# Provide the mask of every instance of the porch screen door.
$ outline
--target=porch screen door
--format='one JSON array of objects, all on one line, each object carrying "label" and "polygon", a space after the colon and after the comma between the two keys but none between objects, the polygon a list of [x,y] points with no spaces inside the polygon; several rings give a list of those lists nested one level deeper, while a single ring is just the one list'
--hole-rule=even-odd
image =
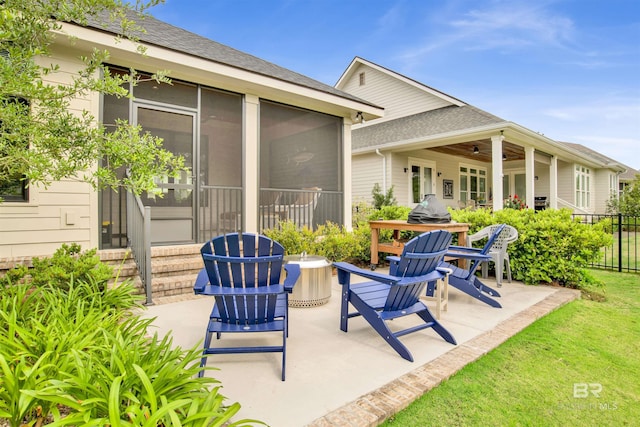
[{"label": "porch screen door", "polygon": [[192,170],[175,178],[166,176],[157,177],[156,182],[161,194],[143,194],[142,199],[144,204],[151,207],[151,244],[165,244],[187,243],[195,241],[195,202],[194,192],[195,184],[192,173],[194,162],[195,122],[195,113],[186,112],[179,110],[165,109],[137,104],[134,110],[134,122],[153,135],[163,138],[163,147],[175,154],[183,156],[185,160],[185,166]]},{"label": "porch screen door", "polygon": [[413,159],[414,160],[410,160],[410,168],[411,172],[410,181],[410,195],[412,204],[416,205],[422,201],[426,194],[435,194],[436,190],[434,176],[435,165],[431,162],[421,161]]}]

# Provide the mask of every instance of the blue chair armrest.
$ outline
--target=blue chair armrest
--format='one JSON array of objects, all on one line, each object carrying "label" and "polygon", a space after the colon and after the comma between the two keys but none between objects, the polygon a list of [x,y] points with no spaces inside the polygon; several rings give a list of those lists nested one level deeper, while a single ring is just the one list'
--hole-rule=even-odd
[{"label": "blue chair armrest", "polygon": [[387,256],[386,259],[390,264],[389,273],[391,275],[396,275],[397,271],[401,258],[398,256],[393,255],[391,256]]},{"label": "blue chair armrest", "polygon": [[289,263],[291,264],[285,264],[284,267],[286,273],[286,277],[284,281],[284,287],[287,292],[291,293],[301,273],[299,264]]},{"label": "blue chair armrest", "polygon": [[206,271],[204,268],[199,271],[196,280],[194,284],[194,293],[197,294],[202,294],[204,289],[207,284],[209,284],[209,279]]},{"label": "blue chair armrest", "polygon": [[401,278],[389,275],[378,273],[360,268],[348,263],[344,262],[337,262],[332,264],[337,268],[338,272],[338,278],[340,284],[344,284],[345,275],[353,274],[373,280],[384,283],[389,284],[394,284],[400,281]]},{"label": "blue chair armrest", "polygon": [[455,258],[459,258],[477,260],[482,260],[491,259],[491,257],[487,255],[482,253],[482,249],[476,248],[471,248],[459,246],[450,246],[445,255],[445,256]]}]

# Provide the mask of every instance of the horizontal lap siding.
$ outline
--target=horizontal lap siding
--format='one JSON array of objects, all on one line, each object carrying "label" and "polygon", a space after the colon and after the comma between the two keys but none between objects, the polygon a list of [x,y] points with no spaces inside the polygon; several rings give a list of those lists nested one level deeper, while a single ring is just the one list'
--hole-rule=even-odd
[{"label": "horizontal lap siding", "polygon": [[[391,76],[364,65],[360,65],[344,88],[345,91],[380,106],[385,109],[383,120],[390,120],[451,105],[451,103]],[[359,74],[365,72],[365,85],[359,86]]]},{"label": "horizontal lap siding", "polygon": [[575,179],[574,164],[558,160],[558,165],[558,197],[572,204],[575,204]]},{"label": "horizontal lap siding", "polygon": [[[90,185],[76,181],[67,180],[59,182],[54,182],[46,188],[37,185],[30,188],[29,203],[11,203],[5,202],[0,204],[0,258],[50,255],[64,243],[79,243],[86,249],[97,246],[99,230],[97,216],[97,195]],[[63,57],[59,61],[57,55],[54,60],[45,59],[45,63],[53,62],[61,64],[61,70],[46,77],[51,84],[70,84],[72,73],[82,67],[82,63],[74,58],[80,53],[63,53]],[[73,101],[70,109],[79,115],[84,108],[97,117],[100,99],[96,93]],[[54,51],[54,56],[59,54]]]},{"label": "horizontal lap siding", "polygon": [[378,183],[382,189],[382,172],[383,158],[375,154],[367,154],[353,156],[352,161],[352,175],[351,179],[352,191],[352,198],[354,203],[363,202],[372,203],[372,190],[375,183]]}]

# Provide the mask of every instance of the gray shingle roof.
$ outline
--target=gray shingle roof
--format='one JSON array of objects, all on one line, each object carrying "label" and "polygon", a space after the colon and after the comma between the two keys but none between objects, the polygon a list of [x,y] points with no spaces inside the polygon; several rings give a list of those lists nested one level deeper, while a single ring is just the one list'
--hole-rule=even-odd
[{"label": "gray shingle roof", "polygon": [[505,122],[503,119],[472,106],[466,105],[461,107],[455,106],[449,106],[363,127],[352,131],[352,146],[354,150],[379,146],[391,143],[428,137],[446,132],[459,131]]},{"label": "gray shingle roof", "polygon": [[[264,60],[159,20],[151,16],[137,17],[133,14],[131,18],[139,25],[145,29],[146,33],[136,34],[141,42],[165,48],[233,67],[312,89],[368,105],[375,106],[375,105],[331,86]],[[90,19],[87,26],[94,29],[118,35],[121,31],[119,24],[111,22],[106,17],[101,19]]]},{"label": "gray shingle roof", "polygon": [[576,143],[564,142],[559,142],[582,154],[593,159],[602,164],[606,166],[620,166],[626,168],[626,172],[621,175],[621,178],[629,180],[632,180],[638,172],[634,169],[625,165],[620,162],[616,160],[606,156],[590,148],[580,144]]}]

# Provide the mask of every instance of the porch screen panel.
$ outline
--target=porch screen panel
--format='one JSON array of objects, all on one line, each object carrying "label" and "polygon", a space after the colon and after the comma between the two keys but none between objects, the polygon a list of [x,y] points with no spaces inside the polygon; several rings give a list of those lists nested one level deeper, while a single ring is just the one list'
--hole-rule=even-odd
[{"label": "porch screen panel", "polygon": [[201,88],[201,95],[199,161],[199,175],[202,185],[198,203],[199,215],[199,240],[204,241],[216,234],[240,230],[242,223],[242,187],[243,165],[242,157],[243,125],[243,99],[241,95],[208,88]]},{"label": "porch screen panel", "polygon": [[283,190],[278,203],[284,205],[293,203],[296,197],[296,191],[285,191],[318,188],[323,190],[318,201],[313,220],[316,225],[328,220],[341,223],[341,198],[336,193],[332,194],[327,193],[342,191],[342,118],[262,100],[260,106],[260,190]]}]

